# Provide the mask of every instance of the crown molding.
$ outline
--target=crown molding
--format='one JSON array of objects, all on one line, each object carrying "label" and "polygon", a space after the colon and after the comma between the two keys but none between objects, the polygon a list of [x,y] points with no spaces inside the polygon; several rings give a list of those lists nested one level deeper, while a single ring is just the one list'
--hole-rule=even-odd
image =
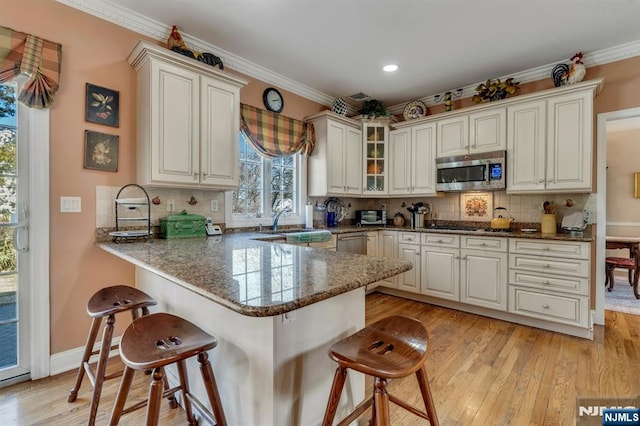
[{"label": "crown molding", "polygon": [[[326,106],[333,106],[334,97],[284,76],[211,44],[186,34],[182,34],[184,41],[196,50],[211,52],[220,57],[225,65],[234,70]],[[108,0],[55,0],[58,2],[128,29],[164,43],[171,31],[171,27],[125,8],[114,4]],[[640,40],[585,54],[583,60],[585,66],[590,67],[626,59],[640,55]],[[522,84],[549,78],[551,69],[559,62],[570,62],[569,58],[509,75],[497,77],[503,80],[511,76]],[[482,82],[478,82],[462,87],[462,97],[467,98],[476,93],[475,88]],[[396,115],[401,114],[407,102],[387,107],[390,113]],[[428,107],[437,104],[434,97],[439,94],[435,94],[416,99],[423,101]],[[348,104],[349,113],[353,113],[357,107]]]},{"label": "crown molding", "polygon": [[[187,44],[196,50],[203,52],[211,52],[220,57],[225,66],[244,74],[293,93],[323,105],[332,106],[334,97],[303,84],[295,81],[225,50],[184,33],[180,33]],[[55,0],[58,2],[81,11],[164,43],[171,32],[171,26],[166,25],[138,13],[114,4],[108,0]]]},{"label": "crown molding", "polygon": [[[585,54],[583,58],[583,62],[587,68],[627,59],[636,56],[640,56],[640,40],[590,53]],[[556,64],[564,62],[569,63],[571,62],[569,58],[549,64],[540,66],[516,73],[505,76],[497,77],[503,80],[512,77],[521,83],[527,83],[542,80],[550,77],[551,71]],[[461,98],[470,97],[477,93],[475,89],[482,81],[462,87],[462,93]],[[390,113],[396,115],[402,113],[406,103],[403,103],[386,108]],[[418,99],[431,106],[442,102],[435,102],[435,97],[437,94]]]}]

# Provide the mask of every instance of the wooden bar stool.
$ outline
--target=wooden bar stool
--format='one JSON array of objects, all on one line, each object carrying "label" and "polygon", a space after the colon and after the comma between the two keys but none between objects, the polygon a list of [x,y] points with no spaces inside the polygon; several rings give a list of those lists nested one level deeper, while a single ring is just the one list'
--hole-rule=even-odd
[{"label": "wooden bar stool", "polygon": [[[68,402],[75,402],[85,374],[89,377],[92,387],[92,394],[88,425],[94,425],[104,381],[121,376],[122,371],[106,376],[106,369],[110,350],[117,349],[118,345],[112,345],[112,340],[115,321],[115,315],[130,310],[133,321],[141,315],[149,315],[148,307],[158,304],[155,300],[143,292],[135,288],[122,285],[118,285],[104,288],[95,293],[87,303],[87,312],[92,321],[81,364],[78,370],[75,385],[70,391],[68,397]],[[100,350],[93,350],[103,317],[107,317],[103,332]],[[100,354],[95,373],[89,363],[90,357],[95,354]]]},{"label": "wooden bar stool", "polygon": [[[125,330],[120,345],[120,352],[125,368],[111,416],[110,425],[117,425],[122,415],[146,406],[146,425],[157,425],[160,411],[160,402],[163,396],[170,396],[181,390],[187,419],[189,425],[196,425],[197,422],[192,410],[192,403],[208,422],[215,425],[227,425],[212,367],[208,359],[207,351],[217,346],[217,340],[190,322],[174,315],[163,313],[157,313],[138,318]],[[186,369],[186,359],[196,356],[200,364],[200,368],[209,401],[213,409],[213,414],[194,396],[190,393]],[[148,370],[153,369],[148,399],[125,409],[124,405],[136,370]],[[165,376],[164,367],[176,362],[180,385],[163,391]]]},{"label": "wooden bar stool", "polygon": [[[335,416],[347,373],[348,368],[374,377],[373,396],[359,404],[351,414],[337,425],[348,425],[361,415],[366,409],[373,405],[372,418],[370,424],[380,426],[390,426],[389,411],[389,400],[412,413],[429,421],[432,426],[439,424],[425,368],[428,334],[421,322],[416,319],[400,315],[396,315],[381,320],[332,345],[329,354],[338,364],[322,426],[331,426]],[[386,388],[388,379],[405,377],[415,372],[424,403],[426,413],[389,394]]]}]

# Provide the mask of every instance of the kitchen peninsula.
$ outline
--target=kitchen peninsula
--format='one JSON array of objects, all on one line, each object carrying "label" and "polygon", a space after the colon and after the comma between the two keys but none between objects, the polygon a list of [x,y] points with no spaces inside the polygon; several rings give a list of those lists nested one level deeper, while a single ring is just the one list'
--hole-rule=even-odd
[{"label": "kitchen peninsula", "polygon": [[[136,286],[156,299],[159,305],[153,311],[169,312],[186,318],[215,336],[220,344],[210,353],[229,425],[307,425],[321,423],[336,365],[328,358],[328,349],[331,344],[364,327],[365,323],[365,286],[411,269],[409,262],[255,240],[256,234],[230,234],[219,238],[172,240],[155,240],[151,243],[116,244],[112,243],[98,243],[100,248],[136,265]],[[364,377],[352,374],[345,389],[339,414],[345,415],[364,397]],[[198,368],[194,365],[189,368],[194,395],[204,395],[204,389],[195,374]]]}]

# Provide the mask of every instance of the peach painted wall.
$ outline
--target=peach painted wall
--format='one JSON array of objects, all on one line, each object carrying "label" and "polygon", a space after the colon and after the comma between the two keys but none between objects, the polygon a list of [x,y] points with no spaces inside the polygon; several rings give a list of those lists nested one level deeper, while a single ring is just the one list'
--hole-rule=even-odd
[{"label": "peach painted wall", "polygon": [[[134,279],[133,267],[96,248],[94,244],[96,186],[121,186],[135,181],[135,73],[125,60],[134,45],[143,36],[50,0],[2,0],[2,11],[0,25],[36,35],[62,44],[63,60],[60,88],[56,96],[55,106],[51,110],[50,246],[51,354],[83,346],[89,324],[85,311],[86,301],[99,288],[117,283],[132,284]],[[586,78],[605,77],[605,91],[596,100],[597,113],[640,106],[640,75],[633,71],[640,68],[640,57],[605,65],[588,70]],[[119,169],[117,173],[83,170],[83,137],[86,129],[120,135]],[[113,128],[84,122],[84,104],[85,86],[88,82],[120,91],[120,128]],[[327,108],[281,89],[285,99],[284,115],[299,119]],[[252,82],[241,91],[241,101],[256,106],[262,106],[262,91],[270,85],[251,78]],[[82,196],[82,214],[59,214],[59,196]],[[547,80],[523,85],[522,94],[551,87],[551,81]],[[455,109],[471,104],[471,100],[455,100]],[[36,288],[47,284],[35,283]]]},{"label": "peach painted wall", "polygon": [[[87,300],[97,289],[114,284],[132,284],[134,280],[134,267],[97,248],[94,243],[96,194],[96,186],[121,186],[135,181],[136,152],[135,148],[136,118],[135,112],[136,74],[125,59],[141,35],[86,14],[51,0],[3,0],[0,25],[58,42],[62,45],[62,66],[60,86],[51,113],[50,172],[50,279],[51,309],[51,354],[83,346],[90,323],[85,310]],[[119,136],[119,165],[117,174],[83,169],[84,130],[94,130]],[[120,91],[120,128],[115,128],[89,123],[84,120],[85,86],[87,82]],[[296,118],[302,118],[324,109],[321,105],[282,90],[285,100],[284,114]],[[251,83],[241,91],[242,102],[262,107],[262,92],[268,85],[253,78]],[[59,196],[80,196],[82,200],[82,212],[78,214],[59,214]],[[36,282],[36,288],[46,284]]]}]

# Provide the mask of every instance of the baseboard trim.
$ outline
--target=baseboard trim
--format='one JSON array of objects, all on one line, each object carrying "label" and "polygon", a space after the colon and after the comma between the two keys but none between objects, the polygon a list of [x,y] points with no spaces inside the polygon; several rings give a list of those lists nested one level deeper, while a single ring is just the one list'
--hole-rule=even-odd
[{"label": "baseboard trim", "polygon": [[[53,354],[50,358],[50,366],[49,368],[51,376],[77,369],[80,365],[85,348],[84,346]],[[112,345],[120,343],[121,336],[113,337]],[[110,351],[109,358],[119,354],[118,348]],[[97,362],[98,358],[98,354],[91,357],[90,362]],[[96,344],[96,349],[100,349],[101,343]]]}]

